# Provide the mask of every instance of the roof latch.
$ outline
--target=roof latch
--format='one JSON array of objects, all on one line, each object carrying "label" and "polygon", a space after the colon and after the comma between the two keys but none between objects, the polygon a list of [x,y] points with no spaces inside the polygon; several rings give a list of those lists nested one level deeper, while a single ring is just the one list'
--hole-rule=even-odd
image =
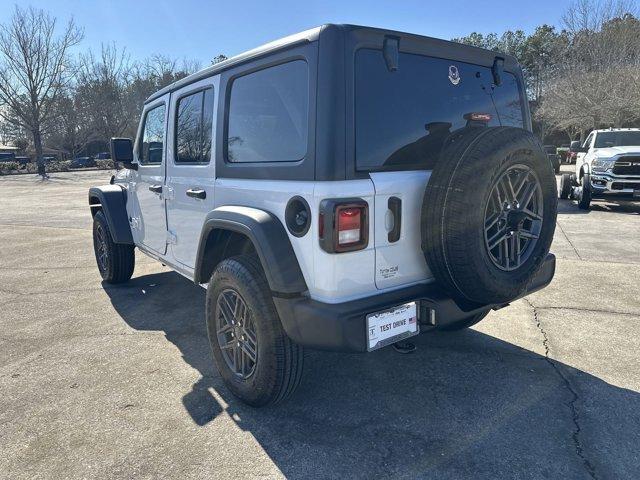
[{"label": "roof latch", "polygon": [[383,46],[383,56],[385,60],[388,70],[392,72],[398,70],[399,54],[399,37],[391,36],[385,36]]}]

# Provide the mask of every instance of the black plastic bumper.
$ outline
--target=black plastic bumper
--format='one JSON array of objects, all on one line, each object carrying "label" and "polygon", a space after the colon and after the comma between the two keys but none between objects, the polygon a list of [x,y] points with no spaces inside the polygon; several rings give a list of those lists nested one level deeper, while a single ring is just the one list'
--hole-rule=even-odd
[{"label": "black plastic bumper", "polygon": [[[289,337],[299,344],[316,349],[352,352],[367,352],[366,329],[366,315],[412,301],[419,301],[419,323],[428,324],[433,310],[437,326],[452,323],[489,309],[501,307],[505,304],[460,304],[434,284],[414,286],[349,302],[334,304],[329,304],[316,301],[306,297],[286,298],[274,297],[274,301],[284,328]],[[539,271],[533,278],[523,296],[543,288],[551,282],[555,272],[555,255],[549,254]]]}]

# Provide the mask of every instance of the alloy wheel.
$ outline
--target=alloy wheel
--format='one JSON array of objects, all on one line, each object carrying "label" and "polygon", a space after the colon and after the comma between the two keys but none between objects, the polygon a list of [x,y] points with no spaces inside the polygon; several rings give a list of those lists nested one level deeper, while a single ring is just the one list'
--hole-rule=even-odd
[{"label": "alloy wheel", "polygon": [[225,289],[218,296],[215,312],[217,340],[224,359],[229,369],[238,377],[242,379],[247,379],[254,373],[257,361],[257,337],[253,320],[246,304],[238,292],[232,289]]},{"label": "alloy wheel", "polygon": [[494,265],[505,271],[512,271],[517,269],[528,260],[538,240],[542,228],[543,216],[543,201],[541,184],[537,176],[531,168],[525,165],[514,165],[502,173],[494,184],[485,209],[484,224],[484,234],[485,246]]}]

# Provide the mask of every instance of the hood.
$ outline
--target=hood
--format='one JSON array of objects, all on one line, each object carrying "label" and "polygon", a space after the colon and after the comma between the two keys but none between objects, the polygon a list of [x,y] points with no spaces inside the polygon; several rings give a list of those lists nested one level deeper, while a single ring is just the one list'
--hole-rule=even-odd
[{"label": "hood", "polygon": [[619,155],[626,155],[631,154],[636,155],[640,155],[640,146],[620,146],[616,147],[598,148],[593,151],[596,157],[603,158],[610,158]]}]

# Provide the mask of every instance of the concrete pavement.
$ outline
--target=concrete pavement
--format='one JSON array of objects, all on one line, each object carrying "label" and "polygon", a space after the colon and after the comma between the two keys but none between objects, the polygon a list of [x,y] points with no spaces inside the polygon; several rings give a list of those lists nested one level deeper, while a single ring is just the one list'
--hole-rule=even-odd
[{"label": "concrete pavement", "polygon": [[388,348],[366,355],[308,352],[301,387],[289,401],[276,407],[257,410],[242,405],[227,392],[213,367],[204,325],[204,290],[139,253],[133,280],[122,286],[102,286],[91,245],[91,218],[85,201],[88,185],[108,182],[108,172],[55,173],[48,183],[33,176],[0,177],[0,478],[374,478],[640,478],[640,228],[640,204],[622,206],[598,204],[586,214],[567,202],[561,202],[553,251],[558,257],[558,270],[553,285],[495,313],[469,331],[417,336],[417,352],[402,356]]}]

